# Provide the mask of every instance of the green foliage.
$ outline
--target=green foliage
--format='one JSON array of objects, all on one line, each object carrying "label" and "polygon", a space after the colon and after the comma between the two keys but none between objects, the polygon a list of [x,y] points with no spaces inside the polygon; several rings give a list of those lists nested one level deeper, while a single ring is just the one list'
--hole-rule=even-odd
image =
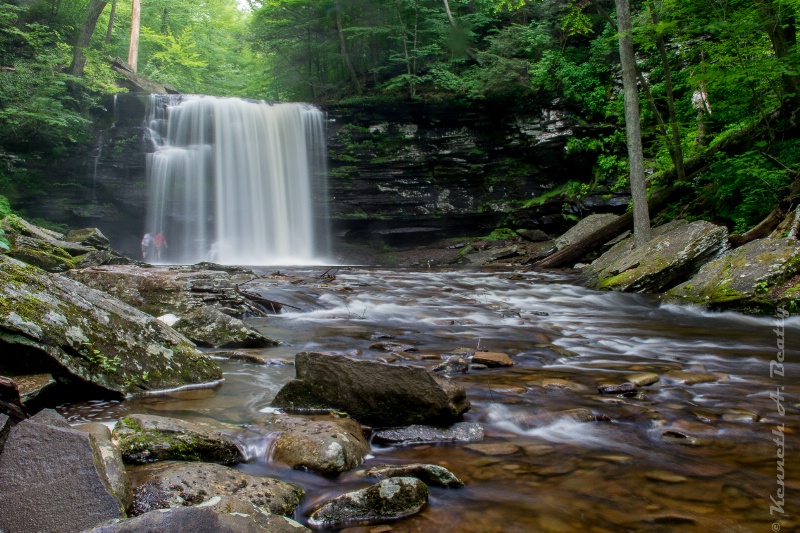
[{"label": "green foliage", "polygon": [[93,343],[89,342],[82,342],[83,349],[82,350],[84,355],[88,360],[93,370],[99,370],[105,372],[116,372],[118,367],[121,363],[119,356],[108,357],[99,350],[94,347]]}]

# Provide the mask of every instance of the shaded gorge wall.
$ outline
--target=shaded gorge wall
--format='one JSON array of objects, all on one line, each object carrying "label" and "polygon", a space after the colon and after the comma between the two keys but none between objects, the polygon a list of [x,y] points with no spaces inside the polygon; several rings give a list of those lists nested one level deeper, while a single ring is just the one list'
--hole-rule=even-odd
[{"label": "shaded gorge wall", "polygon": [[[587,183],[591,180],[592,157],[566,157],[564,148],[570,135],[584,135],[592,128],[579,125],[562,110],[535,109],[515,112],[504,108],[467,108],[449,105],[401,104],[343,105],[325,108],[329,159],[329,209],[334,237],[334,253],[338,243],[364,243],[413,246],[441,238],[486,235],[501,224],[516,229],[540,229],[554,234],[571,225],[562,215],[580,216],[591,210],[620,212],[627,203],[627,196],[598,193],[564,209],[564,200],[557,195],[539,205],[522,208],[529,200],[548,195],[572,179]],[[144,126],[148,96],[122,95],[105,103],[106,111],[97,117],[93,144],[77,150],[67,158],[30,169],[41,174],[42,187],[11,199],[15,208],[24,208],[27,216],[43,218],[72,227],[100,227],[117,250],[137,258],[146,223],[147,198],[146,157],[154,150]]]}]

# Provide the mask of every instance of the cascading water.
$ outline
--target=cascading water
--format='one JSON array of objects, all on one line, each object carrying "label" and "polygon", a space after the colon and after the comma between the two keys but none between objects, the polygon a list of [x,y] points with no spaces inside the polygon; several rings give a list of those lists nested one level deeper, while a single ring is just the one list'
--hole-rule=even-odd
[{"label": "cascading water", "polygon": [[152,262],[188,264],[205,260],[226,264],[277,265],[324,263],[329,250],[326,210],[326,167],[324,113],[310,105],[290,103],[273,104],[237,99],[190,95],[156,95],[152,97],[148,122],[156,152],[148,155],[147,166],[149,200],[146,230],[154,235],[162,232],[168,244],[160,252],[154,250],[148,260]]}]

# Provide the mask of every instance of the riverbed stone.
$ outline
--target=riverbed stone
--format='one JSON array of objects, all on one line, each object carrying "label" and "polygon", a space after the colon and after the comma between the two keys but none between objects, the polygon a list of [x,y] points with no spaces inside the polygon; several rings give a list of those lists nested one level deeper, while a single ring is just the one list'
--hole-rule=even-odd
[{"label": "riverbed stone", "polygon": [[219,464],[187,462],[168,462],[141,466],[133,469],[136,478],[140,480],[135,492],[134,513],[141,514],[157,509],[161,509],[206,504],[218,496],[234,496],[244,500],[266,512],[282,515],[292,515],[306,492],[297,485],[269,477],[251,475]]},{"label": "riverbed stone", "polygon": [[580,240],[592,234],[618,219],[618,215],[609,213],[603,214],[592,214],[582,219],[566,232],[555,240],[555,245],[558,250],[563,249]]},{"label": "riverbed stone", "polygon": [[222,378],[221,370],[215,362],[197,350],[190,341],[154,318],[104,293],[62,276],[54,275],[0,254],[0,366],[18,373],[27,373],[32,368],[40,372],[46,369],[63,383],[84,388],[87,382],[120,395],[150,390],[213,383]]},{"label": "riverbed stone", "polygon": [[203,306],[184,313],[171,327],[193,341],[199,346],[215,348],[259,348],[279,345],[279,342],[266,337],[239,319],[228,315],[211,306]]},{"label": "riverbed stone", "polygon": [[349,525],[361,525],[402,518],[416,513],[427,503],[429,492],[428,487],[419,479],[412,477],[392,477],[366,488],[344,494],[324,504],[312,513],[309,521],[310,525],[331,528],[339,528]]},{"label": "riverbed stone", "polygon": [[715,309],[729,309],[747,312],[770,313],[780,305],[788,305],[800,295],[800,280],[793,279],[800,271],[800,242],[793,238],[766,238],[752,241],[706,264],[692,278],[668,291],[665,299],[672,302],[698,304]]},{"label": "riverbed stone", "polygon": [[126,511],[130,509],[133,503],[133,488],[123,462],[122,456],[119,450],[111,441],[111,430],[107,425],[100,423],[86,423],[72,426],[93,436],[104,462],[106,475],[112,491],[122,504]]},{"label": "riverbed stone", "polygon": [[350,418],[329,416],[300,417],[276,414],[254,420],[253,427],[279,434],[272,453],[272,460],[289,465],[295,469],[311,470],[325,476],[334,477],[362,464],[370,449],[359,424]]},{"label": "riverbed stone", "polygon": [[627,381],[641,387],[653,384],[659,381],[659,375],[655,373],[649,372],[640,373],[630,374],[626,376]]},{"label": "riverbed stone", "polygon": [[449,427],[443,428],[433,426],[413,425],[403,428],[387,429],[376,431],[373,435],[373,442],[380,444],[393,445],[406,445],[436,443],[456,443],[475,442],[483,440],[485,432],[482,425],[474,422],[459,422]]},{"label": "riverbed stone", "polygon": [[641,247],[636,247],[633,235],[618,243],[584,270],[590,277],[590,285],[597,289],[630,292],[651,293],[665,291],[691,277],[704,264],[723,252],[727,244],[727,228],[704,221],[695,221],[690,223],[684,220],[676,220],[652,229],[651,241]]},{"label": "riverbed stone", "polygon": [[133,414],[119,420],[112,433],[113,442],[117,445],[126,463],[137,464],[169,460],[216,462],[226,464],[243,461],[244,457],[236,443],[235,438],[238,428],[215,422],[191,422],[153,415]]},{"label": "riverbed stone", "polygon": [[373,467],[365,474],[369,477],[375,477],[383,479],[393,477],[414,477],[420,479],[428,485],[434,485],[443,487],[454,488],[460,487],[465,484],[459,479],[448,469],[438,465],[414,463],[416,464],[390,465],[383,464]]},{"label": "riverbed stone", "polygon": [[445,424],[457,421],[470,406],[464,388],[453,381],[436,375],[421,367],[398,365],[359,360],[341,355],[307,352],[301,352],[296,355],[296,379],[288,383],[281,389],[272,403],[274,407],[294,409],[313,408],[334,408],[344,411],[360,422],[381,427],[407,425],[417,423],[432,423]]},{"label": "riverbed stone", "polygon": [[472,360],[474,364],[482,364],[488,367],[505,367],[512,366],[516,363],[508,356],[508,354],[496,352],[475,352]]},{"label": "riverbed stone", "polygon": [[49,415],[35,419],[24,420],[11,429],[5,446],[0,457],[0,530],[9,532],[26,531],[73,532],[91,528],[107,520],[124,516],[124,506],[114,494],[108,482],[104,461],[92,436],[82,431],[70,428],[65,419],[52,425],[45,423]]},{"label": "riverbed stone", "polygon": [[718,381],[720,379],[716,374],[704,372],[694,372],[674,370],[671,370],[661,375],[667,382],[681,384],[690,385],[714,382]]}]

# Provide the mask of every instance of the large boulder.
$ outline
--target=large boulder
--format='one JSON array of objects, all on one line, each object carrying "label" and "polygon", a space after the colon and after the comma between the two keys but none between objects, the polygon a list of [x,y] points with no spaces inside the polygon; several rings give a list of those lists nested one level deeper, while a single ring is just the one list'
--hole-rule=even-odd
[{"label": "large boulder", "polygon": [[120,419],[113,431],[112,440],[118,447],[126,463],[144,463],[169,460],[217,462],[227,464],[242,462],[245,458],[235,440],[238,428],[215,422],[191,422],[153,415],[135,414]]},{"label": "large boulder", "polygon": [[310,418],[294,417],[276,414],[254,421],[253,427],[273,433],[280,433],[273,448],[272,460],[289,465],[295,469],[310,470],[326,476],[333,477],[361,465],[370,449],[359,424],[349,418],[322,416]]},{"label": "large boulder", "polygon": [[329,528],[340,528],[351,525],[361,525],[402,518],[417,513],[427,502],[429,491],[425,483],[415,477],[392,477],[366,488],[344,494],[326,503],[310,515],[309,525]]},{"label": "large boulder", "polygon": [[156,319],[104,293],[62,276],[53,275],[0,254],[0,366],[23,373],[32,369],[51,372],[60,379],[70,382],[91,383],[114,393],[123,394],[216,382],[222,378],[221,370],[214,361],[197,350],[190,341]]},{"label": "large boulder", "polygon": [[266,513],[257,509],[238,498],[218,496],[208,502],[197,506],[152,511],[128,520],[116,520],[86,531],[83,533],[131,533],[154,532],[228,533],[296,533],[309,532],[310,530],[287,517]]},{"label": "large boulder", "polygon": [[688,222],[684,220],[677,220],[653,229],[652,238],[645,246],[636,248],[633,235],[620,242],[586,268],[586,272],[591,276],[591,284],[594,288],[627,292],[658,292],[666,290],[687,279],[692,275],[705,263],[720,254],[726,248],[727,228],[704,221]]},{"label": "large boulder", "polygon": [[577,242],[603,228],[617,219],[618,215],[608,213],[603,214],[592,214],[582,219],[575,225],[562,235],[555,240],[555,245],[558,250],[565,248],[576,242]]},{"label": "large boulder", "polygon": [[793,279],[800,271],[800,242],[792,238],[769,238],[752,241],[704,265],[694,277],[670,290],[665,297],[669,301],[704,305],[716,309],[731,309],[748,312],[771,312],[780,304],[788,305],[800,295],[800,280]]},{"label": "large boulder", "polygon": [[214,501],[216,497],[234,496],[265,512],[281,515],[292,515],[306,492],[301,487],[274,478],[250,475],[222,465],[205,463],[170,462],[142,466],[134,469],[135,475],[142,482],[137,486],[134,507],[134,514],[142,514],[153,510],[207,504]]},{"label": "large boulder", "polygon": [[267,338],[241,320],[225,314],[211,306],[205,306],[184,313],[172,327],[201,346],[219,348],[258,348],[278,345],[278,342]]},{"label": "large boulder", "polygon": [[359,360],[341,355],[307,352],[301,352],[296,355],[296,379],[286,384],[279,392],[271,404],[275,407],[294,409],[321,408],[334,408],[344,411],[360,422],[376,426],[399,426],[419,423],[448,424],[458,420],[470,407],[464,388],[455,382],[418,367]]},{"label": "large boulder", "polygon": [[53,412],[22,421],[12,429],[0,458],[0,530],[10,532],[24,531],[73,532],[91,528],[108,520],[124,516],[124,505],[115,495],[109,484],[103,458],[94,439],[90,434],[71,428],[68,423]]}]

